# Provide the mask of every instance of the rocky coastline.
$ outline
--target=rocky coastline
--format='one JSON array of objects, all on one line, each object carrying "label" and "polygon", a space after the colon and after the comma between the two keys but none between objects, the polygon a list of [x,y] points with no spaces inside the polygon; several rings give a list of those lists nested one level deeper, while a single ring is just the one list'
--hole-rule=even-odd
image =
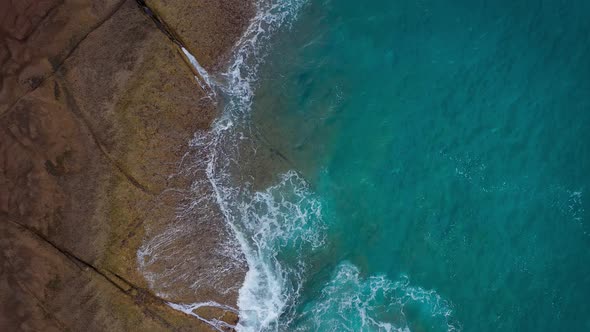
[{"label": "rocky coastline", "polygon": [[[139,268],[137,254],[149,233],[166,227],[178,219],[178,209],[186,198],[181,193],[193,184],[192,173],[182,172],[182,160],[189,150],[188,143],[195,132],[208,128],[218,112],[216,104],[196,82],[194,70],[180,48],[188,49],[209,72],[222,68],[232,49],[254,13],[253,2],[244,0],[198,1],[177,0],[155,1],[112,0],[104,1],[77,0],[15,1],[0,1],[0,330],[7,331],[203,331],[216,330],[204,321],[171,308],[166,301],[185,303],[212,300],[231,309],[236,307],[237,289],[245,271],[239,268],[228,272],[223,287],[233,290],[224,292],[210,285],[199,285],[198,289],[180,283],[174,293],[164,292],[146,278]],[[215,212],[189,234],[192,245],[184,248],[193,259],[190,273],[208,275],[224,257],[214,250],[227,236],[222,220]],[[234,326],[237,319],[236,310],[200,307],[199,316],[208,319],[215,318]],[[167,259],[153,270],[174,269],[174,263]]]}]

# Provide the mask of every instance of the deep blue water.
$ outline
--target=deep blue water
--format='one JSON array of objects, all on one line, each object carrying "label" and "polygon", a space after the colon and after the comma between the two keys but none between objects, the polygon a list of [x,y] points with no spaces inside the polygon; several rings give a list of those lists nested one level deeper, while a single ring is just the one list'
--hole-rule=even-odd
[{"label": "deep blue water", "polygon": [[307,267],[299,298],[290,303],[292,318],[279,324],[284,330],[337,331],[409,330],[414,331],[590,331],[590,34],[590,1],[456,0],[384,1],[312,0],[303,9],[294,25],[275,36],[269,56],[261,70],[253,111],[255,125],[270,143],[305,177],[322,204],[325,239],[323,247],[303,254]]}]

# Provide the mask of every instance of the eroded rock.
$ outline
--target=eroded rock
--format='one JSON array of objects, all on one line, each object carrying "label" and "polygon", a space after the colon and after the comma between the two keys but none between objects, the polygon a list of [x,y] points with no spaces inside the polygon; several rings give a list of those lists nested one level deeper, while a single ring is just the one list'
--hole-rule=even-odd
[{"label": "eroded rock", "polygon": [[[179,172],[180,161],[188,149],[187,143],[196,130],[207,128],[216,114],[216,107],[199,87],[176,45],[145,16],[134,1],[47,0],[43,1],[3,1],[0,5],[0,240],[0,331],[39,330],[48,331],[79,330],[102,331],[210,330],[208,326],[197,319],[171,309],[154,292],[138,270],[137,251],[147,236],[146,230],[166,229],[177,220],[178,205],[187,198],[174,193],[181,192],[195,180],[184,175],[168,176]],[[194,229],[190,233],[197,246],[181,242],[174,243],[195,251],[196,271],[213,269],[220,258],[210,246],[218,245],[226,234],[220,217],[205,222],[206,230]],[[180,283],[167,301],[195,301],[208,298],[235,307],[236,291],[224,293],[206,284],[196,290]],[[223,13],[215,2],[209,10],[219,13],[205,19],[185,15],[173,24],[180,26],[197,25],[215,30]],[[227,53],[235,36],[244,25],[241,20],[227,41],[200,46],[212,59]],[[238,269],[227,282],[229,289],[242,281],[244,271]],[[191,1],[175,1],[180,6],[192,6]],[[189,34],[182,39],[196,44]],[[225,2],[229,15],[235,15]]]}]

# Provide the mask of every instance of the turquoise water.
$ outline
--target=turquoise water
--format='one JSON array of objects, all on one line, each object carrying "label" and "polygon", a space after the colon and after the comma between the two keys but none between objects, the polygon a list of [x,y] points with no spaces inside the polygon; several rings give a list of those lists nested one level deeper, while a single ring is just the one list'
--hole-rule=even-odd
[{"label": "turquoise water", "polygon": [[415,331],[590,331],[590,95],[590,2],[582,0],[560,1],[431,1],[348,1],[313,0],[304,7],[290,29],[284,29],[273,38],[272,49],[260,70],[253,108],[253,122],[259,131],[308,183],[321,208],[323,242],[319,249],[285,245],[276,256],[292,272],[305,264],[305,273],[284,273],[284,278],[301,278],[300,288],[287,300],[275,330],[346,331],[408,330]]}]

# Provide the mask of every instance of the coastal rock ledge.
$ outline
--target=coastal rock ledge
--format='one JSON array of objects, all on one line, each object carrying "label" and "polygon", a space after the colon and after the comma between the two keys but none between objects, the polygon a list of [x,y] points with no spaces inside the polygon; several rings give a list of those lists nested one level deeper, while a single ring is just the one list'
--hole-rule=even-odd
[{"label": "coastal rock ledge", "polygon": [[[0,0],[0,331],[208,331],[217,329],[196,317],[171,308],[166,302],[190,303],[207,299],[231,308],[236,308],[237,288],[243,279],[244,269],[235,269],[226,283],[235,291],[223,292],[209,285],[200,285],[194,295],[191,289],[167,297],[154,290],[138,269],[137,253],[148,230],[174,221],[183,196],[167,194],[188,188],[194,179],[179,173],[180,163],[188,148],[188,142],[197,130],[208,128],[217,113],[217,108],[195,81],[192,68],[179,50],[181,45],[190,51],[206,69],[213,72],[220,69],[255,11],[250,0],[170,0],[154,1],[116,0]],[[215,254],[225,228],[221,219],[213,218],[192,234],[200,252],[198,271],[217,268],[216,261],[224,258]],[[218,319],[234,326],[238,318],[233,310],[202,307],[198,316]]]}]

